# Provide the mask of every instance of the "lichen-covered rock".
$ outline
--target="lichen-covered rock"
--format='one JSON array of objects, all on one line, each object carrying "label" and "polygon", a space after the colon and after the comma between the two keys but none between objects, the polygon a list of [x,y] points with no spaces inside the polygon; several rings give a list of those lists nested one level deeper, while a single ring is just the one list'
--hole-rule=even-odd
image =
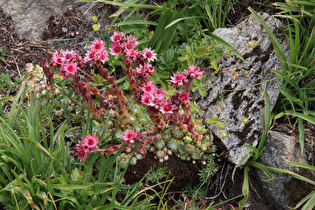
[{"label": "lichen-covered rock", "polygon": [[[264,145],[264,150],[261,156],[258,160],[258,162],[264,165],[275,168],[282,169],[290,170],[301,175],[306,177],[312,180],[315,180],[315,176],[314,171],[309,171],[305,169],[294,167],[285,162],[295,162],[299,163],[308,164],[308,163],[303,155],[301,155],[300,145],[296,141],[295,137],[286,135],[286,134],[274,131],[270,131],[269,136]],[[272,204],[276,209],[289,209],[285,206],[293,207],[308,194],[313,191],[314,186],[306,182],[293,178],[286,174],[280,173],[272,173],[275,179],[271,182],[262,181],[268,179],[266,175],[261,170],[257,170],[258,179],[260,180],[260,184],[263,188],[262,192],[264,196],[268,201],[268,203]]]},{"label": "lichen-covered rock", "polygon": [[[207,93],[203,97],[196,94],[194,96],[199,107],[211,118],[215,113],[220,118],[224,118],[234,122],[226,122],[224,130],[220,130],[215,126],[208,124],[207,126],[219,137],[222,132],[227,132],[227,138],[221,139],[229,151],[229,159],[233,164],[238,164],[242,158],[251,151],[243,145],[247,144],[256,146],[260,138],[262,130],[264,100],[263,91],[266,84],[271,104],[272,109],[279,95],[278,86],[281,80],[276,78],[271,70],[282,70],[273,47],[272,42],[267,33],[260,23],[251,14],[251,16],[233,28],[221,28],[212,32],[226,41],[236,48],[241,53],[245,60],[245,63],[233,55],[229,55],[222,59],[219,64],[222,72],[212,75],[208,74],[204,83],[209,84],[206,88]],[[259,14],[267,24],[273,33],[277,33],[280,25],[280,21],[265,13]],[[289,52],[287,43],[284,39],[278,39],[286,54],[287,56]],[[252,50],[248,47],[248,42],[252,41],[256,42],[263,40],[260,45]],[[217,97],[218,93],[223,94],[223,102],[220,109],[218,104]],[[243,115],[249,120],[249,124],[242,124]],[[233,78],[230,72],[236,72],[240,75],[235,78]],[[243,74],[248,72],[248,76]]]}]

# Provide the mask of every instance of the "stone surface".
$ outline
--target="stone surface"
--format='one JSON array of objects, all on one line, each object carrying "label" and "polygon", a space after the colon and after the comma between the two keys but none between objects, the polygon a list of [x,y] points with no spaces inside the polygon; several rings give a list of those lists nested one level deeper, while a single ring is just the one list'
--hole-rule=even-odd
[{"label": "stone surface", "polygon": [[[211,118],[215,114],[222,118],[232,121],[224,123],[225,129],[221,131],[210,124],[206,125],[219,137],[222,132],[227,132],[227,138],[221,139],[229,151],[229,159],[233,164],[238,164],[242,158],[251,151],[243,145],[248,144],[253,146],[257,145],[261,135],[262,130],[264,99],[263,95],[264,85],[266,85],[271,103],[272,109],[279,95],[278,84],[282,81],[269,74],[273,74],[271,70],[280,70],[281,68],[273,48],[272,42],[264,28],[259,23],[252,15],[234,28],[221,28],[212,32],[226,41],[239,50],[246,62],[242,62],[240,59],[233,55],[225,57],[219,64],[219,68],[226,73],[220,73],[213,75],[208,74],[205,83],[212,84],[206,87],[207,94],[202,97],[195,93],[194,97],[199,107]],[[266,13],[259,14],[274,33],[277,33],[280,21],[272,17]],[[251,41],[257,42],[261,40],[265,40],[252,51],[246,44]],[[218,93],[223,94],[223,110],[218,109],[218,103],[216,98]],[[289,53],[288,46],[283,38],[280,42],[287,56]],[[249,123],[245,125],[241,122],[244,115],[249,119]],[[238,72],[240,76],[233,79],[230,73],[226,72]],[[244,71],[248,71],[248,77],[243,76]]]},{"label": "stone surface", "polygon": [[[286,162],[295,162],[299,163],[308,164],[308,163],[303,155],[301,155],[300,146],[297,142],[295,137],[289,136],[283,133],[278,132],[274,131],[270,131],[269,136],[264,145],[264,151],[258,161],[260,163],[267,166],[282,169],[290,170],[301,175],[311,179],[315,180],[315,176],[314,171],[309,171],[301,168],[297,168],[285,163]],[[308,194],[312,191],[314,186],[305,182],[295,179],[288,175],[281,173],[272,173],[275,179],[271,182],[262,181],[268,179],[266,175],[260,170],[257,170],[257,175],[261,182],[260,184],[263,188],[262,192],[267,201],[271,204],[277,209],[289,209],[285,206],[293,207]]]},{"label": "stone surface", "polygon": [[87,3],[77,3],[76,0],[22,0],[1,0],[0,5],[4,10],[4,11],[10,15],[15,23],[16,28],[17,32],[21,34],[22,37],[28,39],[29,41],[36,42],[41,41],[41,37],[47,23],[46,23],[52,13],[61,13],[68,9],[73,8],[77,8],[81,6],[87,5]]}]

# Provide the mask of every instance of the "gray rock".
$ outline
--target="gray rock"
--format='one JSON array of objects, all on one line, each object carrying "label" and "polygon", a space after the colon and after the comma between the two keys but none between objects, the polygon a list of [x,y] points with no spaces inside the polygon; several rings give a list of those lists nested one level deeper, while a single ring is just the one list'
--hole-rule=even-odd
[{"label": "gray rock", "polygon": [[[306,170],[301,168],[297,168],[285,163],[286,162],[295,162],[299,163],[308,164],[308,163],[303,155],[301,155],[300,146],[297,142],[295,137],[289,136],[285,134],[274,131],[270,131],[269,136],[264,145],[264,151],[258,161],[260,163],[267,166],[282,169],[290,170],[301,175],[311,179],[315,180],[314,172]],[[285,206],[293,207],[304,197],[312,191],[314,186],[305,182],[295,179],[288,175],[281,173],[272,173],[275,179],[271,182],[262,181],[268,179],[266,175],[260,170],[257,170],[257,175],[260,180],[260,184],[263,188],[262,193],[269,203],[273,205],[277,209],[289,209]]]},{"label": "gray rock", "polygon": [[14,0],[6,0],[4,1],[0,1],[0,5],[6,13],[10,14],[15,24],[17,32],[21,34],[22,37],[28,39],[29,41],[36,42],[41,41],[41,37],[42,33],[46,26],[46,22],[52,13],[61,13],[68,9],[81,6],[85,3],[77,3],[76,0]]},{"label": "gray rock", "polygon": [[[261,135],[262,131],[264,99],[263,95],[264,85],[266,85],[271,103],[272,109],[279,95],[278,84],[282,81],[269,74],[273,74],[271,70],[280,70],[281,68],[276,55],[273,49],[273,46],[268,34],[255,18],[251,16],[233,28],[221,28],[214,31],[214,34],[220,37],[239,50],[246,62],[242,62],[240,59],[233,55],[227,56],[219,63],[219,67],[226,72],[238,72],[240,76],[234,80],[230,73],[219,73],[215,75],[208,74],[205,83],[212,84],[206,87],[207,94],[202,97],[196,94],[194,96],[199,107],[211,118],[215,113],[221,118],[227,119],[234,122],[228,122],[224,123],[226,127],[221,132],[215,125],[207,124],[208,128],[210,129],[219,137],[222,132],[227,132],[227,138],[221,139],[226,147],[229,151],[229,159],[232,163],[236,164],[240,163],[241,159],[251,151],[243,145],[248,144],[253,146],[257,145]],[[280,21],[270,16],[266,12],[260,15],[274,33],[277,33]],[[246,44],[251,41],[257,42],[264,39],[264,41],[252,51]],[[223,109],[219,110],[216,97],[218,93],[222,93],[223,97]],[[287,42],[283,39],[279,40],[287,56],[289,53]],[[249,123],[245,125],[241,122],[244,115],[249,119]],[[248,77],[243,76],[244,71],[248,71]]]}]

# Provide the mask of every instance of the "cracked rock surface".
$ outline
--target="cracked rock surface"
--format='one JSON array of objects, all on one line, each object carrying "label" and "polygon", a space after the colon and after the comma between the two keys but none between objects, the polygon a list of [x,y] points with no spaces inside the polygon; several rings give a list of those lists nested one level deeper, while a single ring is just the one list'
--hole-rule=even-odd
[{"label": "cracked rock surface", "polygon": [[[243,146],[249,144],[255,147],[257,145],[261,135],[263,126],[264,88],[267,88],[272,110],[279,94],[278,87],[282,80],[276,78],[272,70],[282,71],[273,47],[272,42],[262,25],[252,15],[240,23],[232,28],[222,28],[216,29],[213,33],[220,37],[233,46],[241,53],[245,60],[244,62],[234,55],[230,55],[221,60],[219,64],[220,69],[225,72],[212,75],[208,74],[204,83],[209,84],[206,88],[207,93],[205,96],[195,95],[194,97],[198,105],[211,119],[215,113],[218,117],[233,121],[224,123],[225,129],[220,131],[217,127],[207,123],[208,128],[212,130],[216,136],[220,137],[228,151],[229,161],[235,164],[239,164],[242,158],[246,156],[251,150]],[[280,21],[266,13],[261,13],[260,16],[267,24],[275,35],[279,30]],[[288,43],[283,39],[278,39],[286,55],[289,55]],[[223,97],[223,110],[219,109],[217,98],[218,93],[221,93]],[[257,47],[252,50],[247,46],[248,42],[253,41],[256,43],[263,40]],[[234,79],[231,74],[226,72],[236,72],[240,75]],[[249,119],[248,124],[241,123],[243,116]],[[223,139],[219,136],[223,132],[227,132],[227,138]],[[242,74],[248,72],[248,77]]]}]

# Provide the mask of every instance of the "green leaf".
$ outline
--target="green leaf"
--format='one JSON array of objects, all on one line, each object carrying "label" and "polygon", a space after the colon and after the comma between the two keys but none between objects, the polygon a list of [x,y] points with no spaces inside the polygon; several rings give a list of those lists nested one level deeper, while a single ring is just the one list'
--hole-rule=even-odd
[{"label": "green leaf", "polygon": [[126,21],[120,22],[114,25],[118,26],[129,25],[135,24],[148,25],[153,25],[155,26],[159,23],[151,21],[137,20],[128,20],[130,21]]},{"label": "green leaf", "polygon": [[268,26],[260,17],[256,12],[255,10],[254,10],[250,7],[248,7],[248,9],[256,19],[257,19],[267,32],[272,40],[275,51],[279,59],[281,66],[284,71],[289,71],[289,66],[285,63],[281,61],[287,61],[286,57],[281,47],[281,46],[276,37],[269,28]]},{"label": "green leaf", "polygon": [[199,90],[199,94],[200,92],[201,96],[205,96],[207,92],[206,91],[204,88],[200,87]]},{"label": "green leaf", "polygon": [[289,115],[300,118],[309,122],[313,124],[314,126],[315,124],[315,118],[313,117],[311,117],[307,115],[301,113],[297,113],[292,111],[288,111],[284,112],[284,114]]},{"label": "green leaf", "polygon": [[52,184],[53,187],[57,189],[68,191],[76,190],[81,189],[87,189],[96,185],[98,183],[86,183],[84,184],[71,184],[73,185],[69,184]]},{"label": "green leaf", "polygon": [[296,103],[303,104],[303,103],[299,98],[295,97],[290,89],[281,84],[279,84],[279,88],[278,88],[281,93],[285,96],[286,100],[289,100]]},{"label": "green leaf", "polygon": [[298,203],[294,208],[295,209],[297,209],[303,205],[304,206],[300,209],[303,210],[307,210],[314,209],[315,205],[315,191],[312,191],[311,193],[306,196],[300,201]]},{"label": "green leaf", "polygon": [[299,129],[298,140],[300,144],[301,152],[302,156],[303,155],[304,143],[304,130],[305,126],[304,125],[304,121],[301,119],[299,119],[298,122],[298,131]]},{"label": "green leaf", "polygon": [[311,1],[313,0],[309,1],[291,1],[289,2],[293,4],[304,5],[311,6],[315,7],[315,1]]},{"label": "green leaf", "polygon": [[263,148],[264,142],[266,141],[269,128],[271,121],[271,105],[267,89],[265,86],[264,91],[264,98],[265,104],[263,112],[263,128],[261,138],[257,147],[257,149],[259,152],[260,155]]},{"label": "green leaf", "polygon": [[202,16],[189,16],[191,17],[187,17],[179,18],[173,21],[167,25],[164,29],[166,29],[172,26],[181,21],[189,19],[206,18]]},{"label": "green leaf", "polygon": [[249,181],[248,176],[249,166],[245,166],[244,171],[244,178],[242,188],[242,193],[244,197],[242,200],[240,200],[238,204],[240,209],[243,209],[245,205],[246,204],[249,197]]},{"label": "green leaf", "polygon": [[253,151],[249,154],[253,154],[251,155],[254,160],[255,160],[259,157],[259,153],[258,149],[254,147],[251,145],[247,145],[249,144],[243,146],[250,149]]},{"label": "green leaf", "polygon": [[285,162],[288,164],[299,167],[315,171],[315,166],[310,165],[306,164],[291,162]]},{"label": "green leaf", "polygon": [[[289,175],[294,178],[307,182],[315,186],[315,181],[312,180],[308,178],[302,176],[289,170],[284,169],[280,169],[272,167],[265,166],[261,164],[254,161],[248,161],[248,165],[249,164],[264,170],[269,171],[280,173],[284,173]],[[293,165],[292,163],[289,164]],[[305,165],[304,166],[305,168]]]},{"label": "green leaf", "polygon": [[23,99],[23,93],[26,86],[26,84],[27,80],[23,80],[19,90],[18,91],[18,92],[14,98],[8,117],[9,120],[8,123],[11,127],[13,124],[13,120],[16,116],[17,112],[18,101],[19,102],[22,97]]},{"label": "green leaf", "polygon": [[263,181],[270,182],[274,180],[274,179],[273,175],[269,172],[269,167],[265,166],[261,164],[259,164],[256,162],[251,160],[247,162],[247,165],[251,165],[262,170],[264,173],[269,179]]},{"label": "green leaf", "polygon": [[[101,0],[98,2],[104,2],[104,3],[116,6],[127,7],[131,7],[147,9],[152,9],[157,10],[161,9],[161,6],[156,6],[149,4],[139,4],[127,3],[115,1],[109,1]],[[85,0],[79,0],[76,2],[93,2],[95,1]]]},{"label": "green leaf", "polygon": [[210,37],[216,41],[220,44],[227,49],[228,53],[229,51],[231,52],[239,58],[244,62],[245,62],[245,60],[241,54],[236,50],[235,49],[234,47],[221,38],[217,36],[212,33],[210,33],[210,34],[206,36]]},{"label": "green leaf", "polygon": [[[125,7],[121,6],[116,12],[110,15],[110,17],[117,17],[119,16],[124,12],[129,9],[129,7]],[[125,0],[124,3],[130,3],[132,4],[137,2],[137,0]],[[129,15],[133,13],[135,11],[130,12],[130,13],[127,18],[128,20]]]}]

